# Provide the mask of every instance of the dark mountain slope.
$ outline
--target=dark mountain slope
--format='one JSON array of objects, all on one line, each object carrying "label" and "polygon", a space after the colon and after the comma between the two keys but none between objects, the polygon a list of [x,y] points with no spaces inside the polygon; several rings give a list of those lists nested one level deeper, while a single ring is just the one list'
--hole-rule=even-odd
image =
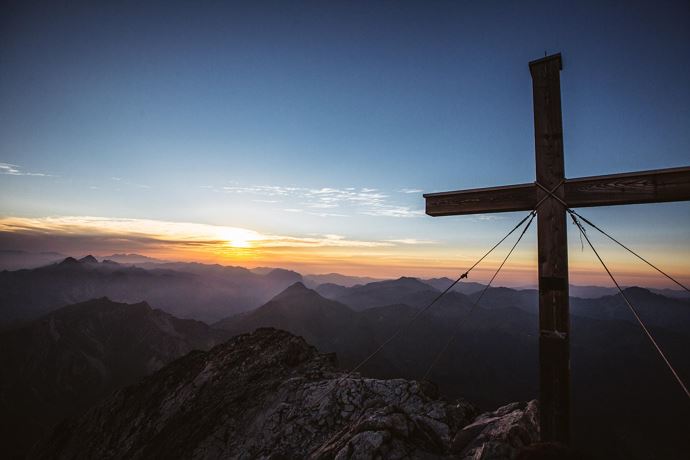
[{"label": "dark mountain slope", "polygon": [[[530,289],[519,290],[503,287],[490,287],[481,298],[479,305],[485,308],[504,308],[509,306],[518,308],[529,313],[538,314],[538,291]],[[477,300],[482,292],[476,292],[468,296],[473,302]]]},{"label": "dark mountain slope", "polygon": [[341,303],[324,298],[314,291],[306,288],[302,283],[295,283],[266,304],[256,310],[225,319],[215,324],[214,327],[225,330],[234,335],[246,332],[250,332],[260,327],[272,327],[290,331],[294,334],[304,337],[309,343],[314,343],[321,351],[330,352],[343,348],[344,344],[352,339],[353,329],[355,322],[355,312]]},{"label": "dark mountain slope", "polygon": [[[625,294],[645,322],[649,325],[665,328],[683,333],[690,331],[690,302],[681,299],[669,298],[646,289],[637,287],[623,289]],[[597,319],[618,320],[637,323],[621,295],[617,294],[596,299],[585,299],[571,298],[571,309],[572,313],[579,316]]]},{"label": "dark mountain slope", "polygon": [[[421,307],[427,304],[440,293],[437,289],[415,278],[403,277],[398,279],[375,282],[348,288],[337,288],[332,285],[318,286],[317,291],[321,294],[344,304],[357,311],[393,304],[403,303],[412,306]],[[462,294],[452,292],[453,296],[462,296]]]},{"label": "dark mountain slope", "polygon": [[142,303],[132,305],[113,302],[105,297],[59,309],[42,318],[17,329],[0,333],[0,431],[5,452],[20,452],[48,428],[63,417],[77,413],[115,389],[131,383],[194,349],[207,349],[221,341],[226,335],[198,321],[182,320]]}]

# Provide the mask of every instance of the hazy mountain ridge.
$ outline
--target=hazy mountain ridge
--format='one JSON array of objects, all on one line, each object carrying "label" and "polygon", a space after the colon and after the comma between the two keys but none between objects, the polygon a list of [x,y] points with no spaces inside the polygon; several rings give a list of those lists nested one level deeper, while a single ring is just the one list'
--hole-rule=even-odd
[{"label": "hazy mountain ridge", "polygon": [[190,263],[176,263],[132,265],[125,265],[110,261],[97,262],[95,258],[88,256],[79,260],[69,257],[59,263],[29,270],[7,271],[0,272],[0,324],[16,323],[33,319],[62,306],[104,296],[122,302],[134,302],[145,301],[176,316],[213,322],[235,313],[258,307],[296,281],[301,281],[301,275],[285,270],[274,270],[264,275],[258,275],[244,268]]},{"label": "hazy mountain ridge", "polygon": [[[456,291],[468,295],[482,290],[486,286],[480,283],[464,280],[453,286],[452,291]],[[449,287],[455,280],[445,277],[438,278],[424,279],[422,281],[440,291],[443,291]]]},{"label": "hazy mountain ridge", "polygon": [[118,263],[125,264],[132,264],[155,263],[167,263],[168,261],[138,254],[132,253],[117,253],[110,255],[102,256],[99,258],[103,261],[104,260],[110,260]]},{"label": "hazy mountain ridge", "polygon": [[304,282],[307,287],[312,288],[325,284],[334,284],[346,287],[352,287],[358,285],[362,285],[374,282],[383,281],[382,279],[362,276],[354,276],[344,275],[337,273],[330,273],[328,274],[319,274],[303,275]]},{"label": "hazy mountain ridge", "polygon": [[40,252],[38,253],[18,250],[2,249],[0,252],[0,270],[14,270],[35,268],[49,264],[55,263],[62,260],[67,256],[63,254],[55,252]]},{"label": "hazy mountain ridge", "polygon": [[[690,330],[690,301],[667,297],[643,288],[631,287],[624,289],[625,295],[642,318],[647,324],[672,330],[687,334]],[[620,294],[616,294],[594,299],[585,299],[571,298],[571,312],[577,315],[590,318],[627,321],[638,324]]]},{"label": "hazy mountain ridge", "polygon": [[416,278],[402,277],[396,280],[387,280],[369,283],[364,285],[357,285],[343,290],[333,289],[330,284],[328,290],[317,286],[316,291],[329,296],[332,300],[336,300],[348,306],[357,311],[397,303],[405,303],[412,306],[420,306],[439,294],[438,290]]},{"label": "hazy mountain ridge", "polygon": [[225,339],[227,335],[198,321],[180,319],[159,310],[154,310],[147,303],[129,304],[113,302],[105,297],[61,308],[19,328],[0,334],[0,430],[6,452],[20,452],[61,418],[75,414],[107,395],[111,391],[133,382],[192,350],[209,348]]},{"label": "hazy mountain ridge", "polygon": [[[420,306],[430,301],[453,282],[450,278],[421,279],[406,277],[360,284],[366,277],[350,277],[337,274],[304,276],[294,271],[273,268],[249,269],[243,267],[196,263],[151,261],[123,264],[107,259],[99,263],[92,255],[78,260],[70,256],[58,263],[31,269],[0,272],[0,328],[36,318],[54,309],[68,304],[105,296],[118,301],[131,302],[145,301],[176,316],[214,322],[236,313],[257,308],[295,282],[300,281],[315,289],[324,297],[341,302],[357,310],[399,303]],[[530,311],[536,307],[530,296],[536,296],[536,290],[513,289],[506,292],[504,300],[514,303],[518,298],[521,307]],[[474,299],[485,285],[463,280],[446,296],[467,295]],[[482,302],[489,306],[501,288],[490,288]],[[351,286],[344,286],[330,282],[315,285],[318,280],[339,280]],[[114,255],[124,257],[150,259],[136,254]],[[680,291],[669,291],[675,297],[683,300]],[[582,302],[572,301],[578,307]]]}]

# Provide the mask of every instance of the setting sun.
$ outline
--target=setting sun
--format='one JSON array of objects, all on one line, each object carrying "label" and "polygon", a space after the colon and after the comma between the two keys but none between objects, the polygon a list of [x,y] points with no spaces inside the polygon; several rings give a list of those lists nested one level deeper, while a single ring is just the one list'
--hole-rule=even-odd
[{"label": "setting sun", "polygon": [[246,240],[240,239],[234,239],[236,240],[231,240],[227,243],[230,247],[237,248],[247,248],[251,246],[250,242]]},{"label": "setting sun", "polygon": [[253,242],[260,240],[262,237],[259,233],[248,230],[237,228],[224,228],[219,231],[219,239],[225,240],[227,245],[232,248],[249,248],[253,246]]}]

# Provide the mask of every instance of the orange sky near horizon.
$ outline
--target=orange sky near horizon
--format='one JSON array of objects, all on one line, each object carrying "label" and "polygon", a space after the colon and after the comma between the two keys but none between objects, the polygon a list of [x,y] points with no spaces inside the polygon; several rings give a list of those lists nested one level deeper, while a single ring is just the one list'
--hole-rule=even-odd
[{"label": "orange sky near horizon", "polygon": [[[8,237],[15,240],[14,247],[34,251],[53,250],[75,256],[91,254],[103,257],[115,253],[135,253],[164,260],[214,263],[252,268],[266,266],[290,269],[306,274],[340,273],[345,275],[393,278],[408,276],[427,278],[445,276],[454,279],[471,266],[494,242],[487,242],[485,246],[453,246],[432,241],[402,240],[367,241],[350,239],[341,235],[290,236],[269,234],[243,228],[139,219],[121,219],[94,217],[68,217],[34,218],[0,217],[0,233],[6,246]],[[637,285],[660,288],[673,288],[677,286],[623,250],[599,240],[595,243],[621,285]],[[532,286],[537,284],[537,267],[535,237],[528,232],[495,281],[494,285],[515,286]],[[569,252],[570,284],[613,286],[611,281],[589,248],[571,237]],[[684,283],[690,284],[689,248],[660,248],[647,257]],[[515,239],[510,237],[470,274],[469,281],[488,282]]]}]

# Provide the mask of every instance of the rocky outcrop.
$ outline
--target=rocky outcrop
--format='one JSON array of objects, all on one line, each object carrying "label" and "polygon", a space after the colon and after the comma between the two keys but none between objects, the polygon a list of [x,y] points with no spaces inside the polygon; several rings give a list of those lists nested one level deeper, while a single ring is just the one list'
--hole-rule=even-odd
[{"label": "rocky outcrop", "polygon": [[471,423],[455,434],[451,446],[452,451],[459,454],[461,458],[468,460],[473,459],[496,459],[511,458],[523,447],[538,441],[538,404],[535,400],[528,402],[519,402],[506,405],[493,412],[484,413],[479,416]]},{"label": "rocky outcrop", "polygon": [[536,403],[510,405],[477,418],[474,406],[462,401],[450,402],[437,399],[427,384],[403,379],[379,380],[344,374],[335,370],[334,355],[321,354],[301,338],[276,329],[259,329],[254,333],[241,335],[207,352],[194,352],[172,363],[139,383],[118,392],[77,419],[63,424],[33,452],[33,458],[200,458],[316,458],[464,458],[481,459],[514,457],[518,448],[536,440]]}]

